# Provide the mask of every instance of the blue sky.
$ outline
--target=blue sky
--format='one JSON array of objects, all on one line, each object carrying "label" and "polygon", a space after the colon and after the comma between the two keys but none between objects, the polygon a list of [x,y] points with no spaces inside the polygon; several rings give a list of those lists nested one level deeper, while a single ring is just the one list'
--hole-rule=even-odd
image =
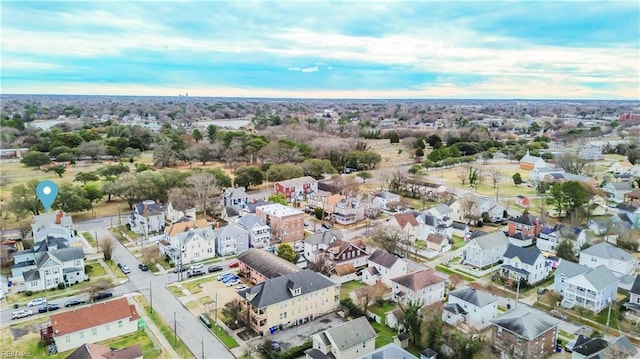
[{"label": "blue sky", "polygon": [[192,96],[336,98],[556,98],[579,99],[640,99],[640,12],[637,1],[516,1],[502,2],[480,1],[246,1],[3,1],[1,5],[0,40],[0,76],[2,93],[145,95],[175,95],[187,93]]}]

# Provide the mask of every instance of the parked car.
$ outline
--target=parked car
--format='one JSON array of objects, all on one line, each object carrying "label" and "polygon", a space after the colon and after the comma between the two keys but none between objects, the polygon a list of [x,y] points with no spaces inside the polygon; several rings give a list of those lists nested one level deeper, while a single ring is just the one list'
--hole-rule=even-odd
[{"label": "parked car", "polygon": [[237,278],[232,280],[231,280],[227,282],[225,282],[225,285],[228,287],[234,286],[240,284],[239,278],[238,280]]},{"label": "parked car", "polygon": [[40,307],[39,307],[38,311],[39,313],[43,313],[53,311],[60,309],[59,305],[51,303]]},{"label": "parked car", "polygon": [[221,274],[216,277],[218,281],[222,281],[225,278],[229,276],[233,276],[235,274],[228,272],[226,273]]},{"label": "parked car", "polygon": [[226,284],[230,282],[240,280],[238,279],[240,278],[235,275],[230,275],[232,276],[228,276],[222,279],[222,282]]},{"label": "parked car", "polygon": [[66,307],[70,307],[78,305],[85,304],[86,302],[85,300],[79,299],[71,299],[67,301],[64,306]]},{"label": "parked car", "polygon": [[206,273],[202,270],[198,270],[200,269],[196,270],[193,270],[187,271],[187,277],[191,278],[192,277],[200,276],[205,274]]},{"label": "parked car", "polygon": [[198,264],[191,265],[189,269],[192,270],[197,270],[205,268],[203,267],[205,266],[201,263],[196,263]]},{"label": "parked car", "polygon": [[120,262],[117,263],[118,268],[120,268],[121,269],[124,264]]},{"label": "parked car", "polygon": [[177,266],[174,270],[173,272],[175,273],[187,271],[188,269],[188,267],[184,266]]},{"label": "parked car", "polygon": [[144,271],[148,271],[149,269],[147,265],[142,263],[140,263],[138,267],[139,267],[140,270]]},{"label": "parked car", "polygon": [[323,228],[327,229],[327,230],[332,228],[332,226],[328,223],[323,223],[322,226]]},{"label": "parked car", "polygon": [[19,310],[12,312],[12,320],[17,319],[19,319],[27,317],[33,315],[33,312],[30,310],[26,309],[22,309],[20,310]]},{"label": "parked car", "polygon": [[96,301],[112,297],[113,295],[113,293],[104,291],[96,293],[92,298],[92,301]]},{"label": "parked car", "polygon": [[552,310],[550,313],[551,315],[555,317],[566,321],[569,318],[566,315],[561,312],[557,310]]},{"label": "parked car", "polygon": [[236,290],[239,291],[243,290],[248,288],[248,286],[243,284],[236,286]]},{"label": "parked car", "polygon": [[27,304],[28,307],[38,306],[43,305],[47,303],[47,299],[45,297],[41,297],[39,298],[35,298],[29,302]]},{"label": "parked car", "polygon": [[279,343],[275,341],[274,340],[271,344],[271,349],[275,351],[280,351],[281,349],[281,347]]},{"label": "parked car", "polygon": [[537,290],[537,294],[541,295],[545,294],[549,292],[549,289],[545,288],[538,288]]},{"label": "parked car", "polygon": [[224,269],[220,266],[209,266],[208,269],[208,271],[209,273],[221,271]]},{"label": "parked car", "polygon": [[232,261],[229,265],[229,268],[234,268],[239,267],[239,262],[235,261],[233,263]]},{"label": "parked car", "polygon": [[120,268],[124,274],[129,274],[131,271],[129,267],[125,264],[122,264],[120,267]]}]

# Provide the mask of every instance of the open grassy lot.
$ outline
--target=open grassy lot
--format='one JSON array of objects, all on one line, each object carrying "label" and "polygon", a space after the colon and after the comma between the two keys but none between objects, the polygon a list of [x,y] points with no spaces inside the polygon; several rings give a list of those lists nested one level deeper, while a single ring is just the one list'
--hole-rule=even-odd
[{"label": "open grassy lot", "polygon": [[349,298],[349,293],[353,291],[364,287],[364,286],[361,282],[357,281],[351,281],[345,283],[341,285],[340,290],[341,291],[340,296],[341,299],[345,299]]},{"label": "open grassy lot", "polygon": [[89,244],[92,247],[96,247],[96,240],[93,235],[88,232],[82,232],[82,235]]}]

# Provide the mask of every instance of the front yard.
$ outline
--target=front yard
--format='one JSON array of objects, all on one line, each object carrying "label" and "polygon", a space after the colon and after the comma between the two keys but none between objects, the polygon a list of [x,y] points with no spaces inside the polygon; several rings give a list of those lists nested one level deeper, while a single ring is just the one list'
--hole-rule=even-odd
[{"label": "front yard", "polygon": [[350,293],[355,290],[362,288],[365,286],[363,283],[354,280],[354,281],[347,282],[342,284],[340,288],[341,292],[340,295],[340,299],[348,299],[349,297],[349,293]]}]

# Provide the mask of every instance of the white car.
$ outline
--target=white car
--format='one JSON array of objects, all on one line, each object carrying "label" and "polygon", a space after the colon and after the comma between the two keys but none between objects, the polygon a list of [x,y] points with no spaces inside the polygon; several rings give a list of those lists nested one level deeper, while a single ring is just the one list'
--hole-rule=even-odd
[{"label": "white car", "polygon": [[236,279],[237,280],[235,280],[230,281],[224,284],[228,287],[234,286],[240,284],[240,281]]},{"label": "white car", "polygon": [[237,291],[240,291],[248,288],[249,287],[243,284],[240,285],[239,284],[236,288]]},{"label": "white car", "polygon": [[130,268],[126,265],[123,264],[120,268],[121,268],[121,269],[124,274],[128,274],[132,272],[131,271]]},{"label": "white car", "polygon": [[47,299],[44,297],[39,297],[41,298],[36,298],[27,303],[27,306],[30,307],[43,305],[47,303]]},{"label": "white car", "polygon": [[30,310],[20,309],[22,310],[19,310],[12,312],[12,320],[17,319],[19,319],[31,316],[34,313]]},{"label": "white car", "polygon": [[199,264],[195,264],[191,266],[190,267],[189,269],[193,271],[194,270],[196,270],[204,268],[204,265],[201,263],[197,263]]}]

